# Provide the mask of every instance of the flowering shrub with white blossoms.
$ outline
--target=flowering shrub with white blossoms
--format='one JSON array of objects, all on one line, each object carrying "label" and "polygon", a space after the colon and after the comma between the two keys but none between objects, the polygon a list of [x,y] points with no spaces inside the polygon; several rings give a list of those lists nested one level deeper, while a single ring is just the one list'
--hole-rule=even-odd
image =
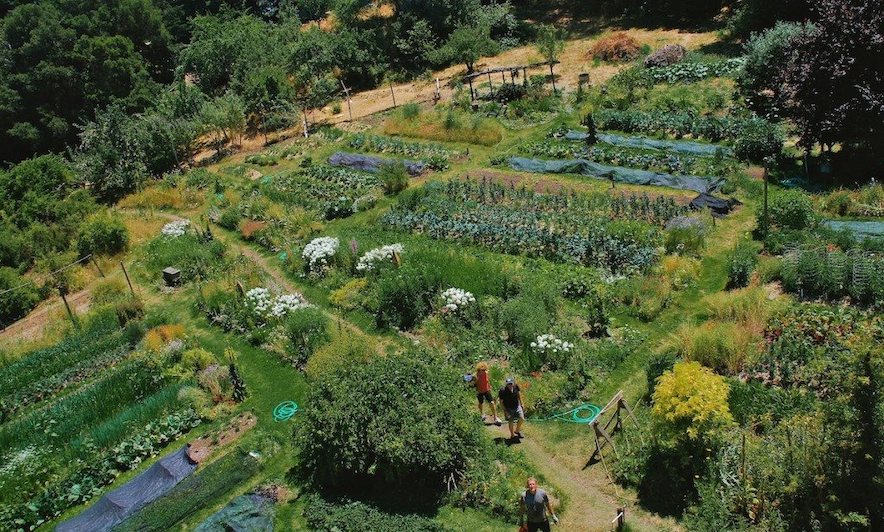
[{"label": "flowering shrub with white blossoms", "polygon": [[442,292],[441,297],[443,301],[443,310],[450,312],[457,312],[464,309],[468,305],[475,303],[476,300],[473,294],[464,290],[457,288],[450,288]]},{"label": "flowering shrub with white blossoms", "polygon": [[399,243],[387,245],[373,249],[365,253],[358,261],[356,266],[356,270],[362,272],[372,271],[383,262],[391,263],[395,252],[400,255],[403,251],[403,245]]},{"label": "flowering shrub with white blossoms", "polygon": [[165,224],[161,230],[162,235],[169,237],[176,238],[184,235],[191,222],[185,219],[183,220],[178,220]]},{"label": "flowering shrub with white blossoms", "polygon": [[568,353],[574,348],[574,344],[560,339],[552,334],[544,334],[536,337],[536,340],[530,344],[531,349],[540,355],[546,355],[554,353]]},{"label": "flowering shrub with white blossoms", "polygon": [[320,272],[329,266],[329,261],[336,253],[339,246],[339,239],[334,237],[319,237],[314,239],[306,245],[302,253],[302,257],[307,261],[307,266],[309,271]]},{"label": "flowering shrub with white blossoms", "polygon": [[272,299],[268,289],[261,287],[257,287],[249,290],[246,294],[246,298],[249,304],[257,315],[264,318],[272,317],[279,318],[284,316],[290,312],[309,307],[311,306],[301,294],[284,294]]}]

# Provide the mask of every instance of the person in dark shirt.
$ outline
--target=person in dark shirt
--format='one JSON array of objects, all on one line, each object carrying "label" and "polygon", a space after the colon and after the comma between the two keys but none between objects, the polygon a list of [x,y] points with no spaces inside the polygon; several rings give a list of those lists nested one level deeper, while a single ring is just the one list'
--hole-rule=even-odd
[{"label": "person in dark shirt", "polygon": [[538,488],[536,479],[532,478],[527,479],[527,488],[520,499],[520,527],[525,526],[525,518],[527,513],[527,528],[528,532],[537,532],[539,531],[550,532],[550,526],[549,517],[547,517],[547,510],[552,518],[554,523],[558,523],[558,518],[554,512],[548,494],[543,490]]},{"label": "person in dark shirt", "polygon": [[[498,397],[504,408],[505,417],[507,421],[511,439],[524,437],[521,432],[524,419],[524,414],[519,386],[515,384],[513,377],[508,377],[504,387],[499,390]],[[517,422],[516,429],[514,432],[514,422]]]}]

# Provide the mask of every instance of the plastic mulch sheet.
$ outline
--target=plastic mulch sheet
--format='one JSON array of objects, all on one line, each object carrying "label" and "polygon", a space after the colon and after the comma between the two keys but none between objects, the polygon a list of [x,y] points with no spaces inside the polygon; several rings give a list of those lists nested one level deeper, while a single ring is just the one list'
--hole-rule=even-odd
[{"label": "plastic mulch sheet", "polygon": [[[700,156],[715,156],[719,150],[723,156],[733,156],[733,149],[727,146],[680,140],[663,140],[637,136],[630,136],[607,133],[598,133],[597,137],[600,142],[621,147],[668,151]],[[588,137],[587,133],[571,130],[564,135],[567,140],[584,140]]]},{"label": "plastic mulch sheet", "polygon": [[223,508],[211,516],[196,528],[196,532],[259,532],[272,531],[274,519],[275,510],[273,501],[263,496],[256,494],[246,494],[236,498]]},{"label": "plastic mulch sheet", "polygon": [[874,221],[839,220],[823,220],[821,225],[837,231],[844,230],[849,231],[853,236],[859,240],[867,238],[873,238],[884,237],[884,222]]},{"label": "plastic mulch sheet", "polygon": [[681,176],[623,167],[603,165],[584,159],[560,160],[547,160],[512,157],[508,161],[511,168],[518,171],[558,174],[563,173],[571,173],[628,184],[662,186],[705,193],[716,191],[724,180],[720,178],[693,176]]},{"label": "plastic mulch sheet", "polygon": [[730,213],[736,205],[741,205],[740,201],[733,198],[719,198],[709,194],[702,193],[690,202],[690,207],[695,210],[710,209],[713,216],[722,217]]},{"label": "plastic mulch sheet", "polygon": [[[329,164],[336,166],[340,166],[369,172],[376,173],[384,166],[396,162],[395,160],[356,153],[337,152],[329,157]],[[418,161],[403,160],[407,172],[412,176],[420,175],[425,170],[425,163]]]},{"label": "plastic mulch sheet", "polygon": [[165,494],[196,469],[197,465],[187,456],[186,446],[160,460],[142,473],[119,488],[103,496],[92,506],[77,516],[58,525],[55,531],[62,532],[101,532],[109,530],[152,501]]}]

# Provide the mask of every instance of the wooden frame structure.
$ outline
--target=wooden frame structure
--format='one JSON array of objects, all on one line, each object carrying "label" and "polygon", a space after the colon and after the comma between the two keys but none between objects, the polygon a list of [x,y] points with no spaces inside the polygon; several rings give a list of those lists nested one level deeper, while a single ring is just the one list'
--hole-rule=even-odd
[{"label": "wooden frame structure", "polygon": [[[632,420],[639,430],[639,439],[644,443],[640,425],[632,410],[627,403],[622,390],[619,390],[602,409],[591,424],[594,435],[595,448],[584,469],[598,461],[602,463],[609,478],[614,485],[610,471],[605,461],[603,450],[609,446],[613,449],[615,456],[619,456],[612,436],[623,429],[623,415],[620,413],[625,411],[625,416]],[[602,417],[613,411],[612,415],[603,423]]]},{"label": "wooden frame structure", "polygon": [[527,69],[548,65],[552,76],[554,76],[553,67],[555,64],[559,64],[559,61],[545,62],[532,63],[523,65],[497,67],[491,68],[465,75],[461,79],[468,84],[471,96],[471,100],[476,100],[478,92],[473,87],[472,81],[483,76],[487,76],[490,90],[490,95],[493,99],[494,93],[493,83],[491,75],[493,74],[500,73],[502,78],[502,84],[506,84],[506,73],[509,72],[512,85],[515,84],[515,76],[518,71],[522,70],[523,83],[527,83]]}]

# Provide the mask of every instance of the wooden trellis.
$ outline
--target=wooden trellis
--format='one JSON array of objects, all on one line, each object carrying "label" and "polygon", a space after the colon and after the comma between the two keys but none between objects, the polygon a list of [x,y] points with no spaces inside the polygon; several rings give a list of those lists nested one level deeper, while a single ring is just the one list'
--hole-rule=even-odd
[{"label": "wooden trellis", "polygon": [[[605,461],[604,451],[609,445],[614,452],[615,456],[619,456],[613,437],[616,433],[622,431],[624,417],[630,418],[639,430],[639,439],[644,443],[639,422],[626,401],[622,390],[620,390],[609,401],[591,424],[593,431],[595,448],[587,463],[586,467],[593,464],[596,460],[601,461],[610,480],[614,484],[613,478]],[[607,414],[611,414],[606,421],[602,420]]]}]

